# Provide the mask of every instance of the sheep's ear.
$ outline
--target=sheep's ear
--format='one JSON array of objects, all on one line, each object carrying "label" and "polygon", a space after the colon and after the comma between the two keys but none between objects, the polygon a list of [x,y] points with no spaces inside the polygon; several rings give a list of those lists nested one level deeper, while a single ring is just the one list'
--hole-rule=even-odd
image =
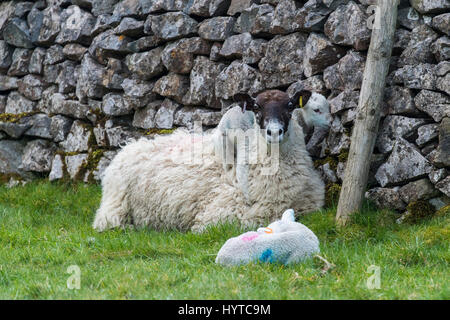
[{"label": "sheep's ear", "polygon": [[289,106],[292,110],[293,109],[300,107],[301,108],[305,106],[308,102],[312,94],[310,91],[304,90],[300,90],[302,91],[299,91],[290,99]]},{"label": "sheep's ear", "polygon": [[233,96],[233,100],[239,104],[243,110],[243,111],[250,110],[256,110],[257,108],[256,99],[255,99],[249,95],[244,93],[238,93]]},{"label": "sheep's ear", "polygon": [[292,209],[288,209],[283,213],[282,218],[281,220],[287,222],[295,222],[295,217],[294,210]]}]

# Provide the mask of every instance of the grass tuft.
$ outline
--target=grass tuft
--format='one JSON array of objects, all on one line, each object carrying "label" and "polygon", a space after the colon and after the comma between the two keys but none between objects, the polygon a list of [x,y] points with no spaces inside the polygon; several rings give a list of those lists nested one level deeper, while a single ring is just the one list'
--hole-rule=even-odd
[{"label": "grass tuft", "polygon": [[[323,264],[315,259],[293,266],[259,263],[238,267],[227,268],[214,264],[216,254],[226,240],[243,232],[234,223],[210,227],[203,234],[183,233],[174,231],[158,232],[151,230],[114,230],[98,234],[90,227],[101,196],[100,186],[95,185],[37,182],[10,189],[0,186],[0,241],[2,245],[0,252],[0,299],[302,299],[450,299],[450,285],[448,276],[450,232],[450,218],[448,214],[440,214],[413,224],[395,224],[396,214],[387,210],[379,211],[367,203],[360,214],[353,216],[349,227],[337,229],[334,222],[335,208],[303,216],[297,219],[313,230],[321,241],[321,255],[335,266],[323,273]],[[73,290],[67,289],[67,281],[71,275],[66,271],[70,265],[78,265],[81,271],[81,289]],[[381,289],[369,289],[366,284],[371,274],[369,266],[380,266],[381,278]]]}]

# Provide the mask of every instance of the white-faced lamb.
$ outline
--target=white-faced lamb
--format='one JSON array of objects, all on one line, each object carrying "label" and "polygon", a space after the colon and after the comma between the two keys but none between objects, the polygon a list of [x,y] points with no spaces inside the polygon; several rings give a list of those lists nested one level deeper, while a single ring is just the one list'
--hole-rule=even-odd
[{"label": "white-faced lamb", "polygon": [[[237,96],[241,105],[230,109],[223,117],[217,128],[211,134],[194,134],[182,129],[176,130],[173,134],[149,139],[142,138],[125,146],[117,155],[105,171],[102,181],[102,199],[92,227],[99,231],[129,225],[140,227],[150,227],[158,230],[167,229],[202,231],[206,226],[219,223],[237,221],[243,226],[257,226],[279,218],[278,214],[290,207],[302,214],[320,209],[324,202],[324,184],[313,167],[312,161],[305,148],[304,131],[316,126],[329,126],[329,104],[321,94],[300,92],[291,99],[283,91],[269,90],[260,94],[254,99],[246,95]],[[244,132],[244,143],[229,142],[230,138],[227,133],[232,128]],[[299,97],[303,100],[304,108],[298,108]]]}]

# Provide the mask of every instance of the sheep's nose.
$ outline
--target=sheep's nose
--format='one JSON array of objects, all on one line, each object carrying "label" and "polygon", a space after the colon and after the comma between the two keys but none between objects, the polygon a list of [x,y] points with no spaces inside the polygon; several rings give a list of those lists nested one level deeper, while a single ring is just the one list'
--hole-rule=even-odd
[{"label": "sheep's nose", "polygon": [[[279,129],[278,132],[278,136],[279,136],[283,135],[284,131],[283,129]],[[272,135],[272,131],[271,129],[267,129],[267,133],[270,137]]]}]

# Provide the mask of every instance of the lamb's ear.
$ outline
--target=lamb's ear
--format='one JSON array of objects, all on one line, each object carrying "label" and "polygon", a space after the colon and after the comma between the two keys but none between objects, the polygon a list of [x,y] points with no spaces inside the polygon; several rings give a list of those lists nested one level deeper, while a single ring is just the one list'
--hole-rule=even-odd
[{"label": "lamb's ear", "polygon": [[310,91],[304,90],[300,90],[302,91],[299,91],[290,99],[289,106],[292,110],[293,109],[300,107],[305,107],[308,102],[312,94]]},{"label": "lamb's ear", "polygon": [[241,107],[243,111],[250,110],[256,110],[257,108],[256,99],[255,99],[249,95],[244,93],[238,93],[233,96],[233,100],[238,103]]},{"label": "lamb's ear", "polygon": [[295,222],[295,217],[294,210],[292,209],[288,209],[283,213],[282,218],[281,220],[287,222]]}]

